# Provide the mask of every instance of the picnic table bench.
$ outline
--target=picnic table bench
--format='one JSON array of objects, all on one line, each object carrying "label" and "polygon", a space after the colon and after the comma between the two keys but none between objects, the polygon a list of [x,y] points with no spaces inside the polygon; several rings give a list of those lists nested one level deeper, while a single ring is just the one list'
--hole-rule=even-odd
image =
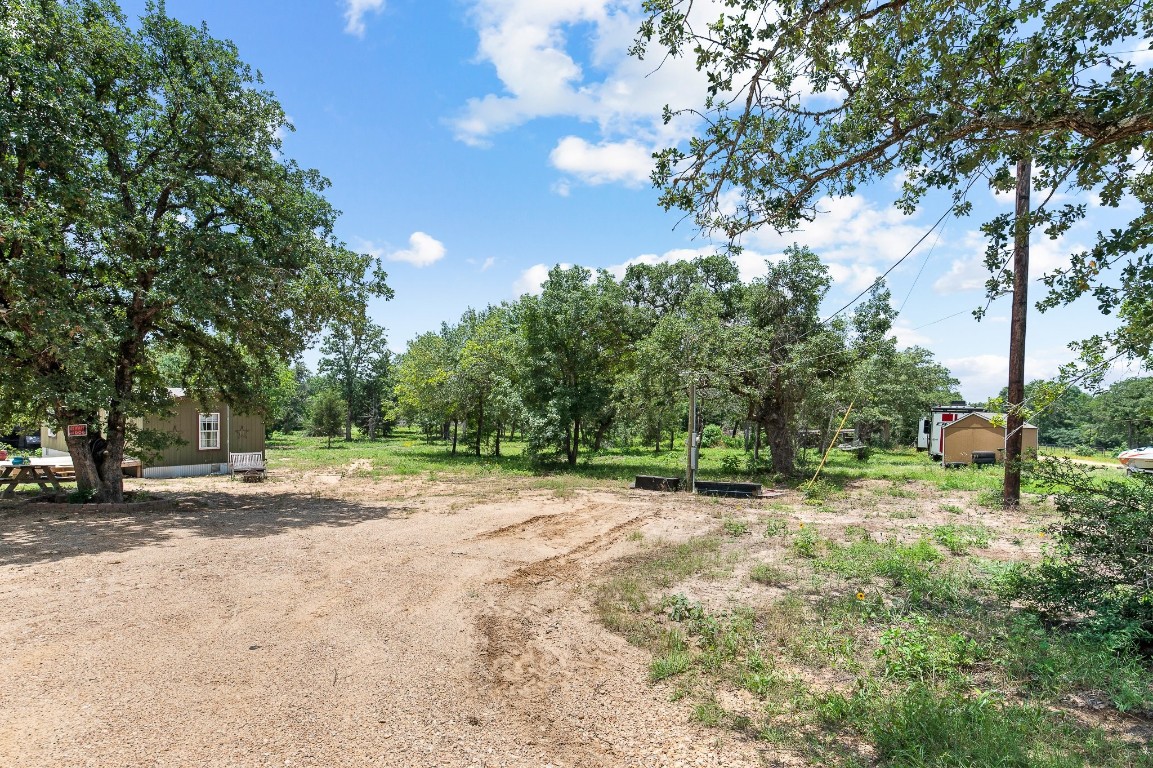
[{"label": "picnic table bench", "polygon": [[61,488],[59,484],[60,477],[57,472],[58,467],[48,463],[26,463],[17,465],[10,461],[0,462],[0,486],[3,490],[0,494],[0,499],[10,499],[15,497],[15,488],[22,484],[36,484],[45,492],[51,490],[57,493],[61,493]]}]

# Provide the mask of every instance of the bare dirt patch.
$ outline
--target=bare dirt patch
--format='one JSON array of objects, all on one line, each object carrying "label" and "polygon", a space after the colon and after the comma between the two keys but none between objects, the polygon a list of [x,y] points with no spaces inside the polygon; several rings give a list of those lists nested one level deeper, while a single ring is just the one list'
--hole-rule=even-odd
[{"label": "bare dirt patch", "polygon": [[647,655],[597,624],[589,590],[610,562],[639,548],[638,536],[676,541],[715,528],[717,509],[707,501],[625,490],[575,491],[561,495],[511,481],[373,481],[361,473],[290,478],[273,473],[266,484],[246,484],[217,478],[142,483],[177,506],[144,513],[78,514],[68,509],[9,511],[0,520],[0,760],[3,766],[332,766],[395,765],[492,766],[759,765],[754,745],[690,722],[689,712],[646,681]]}]

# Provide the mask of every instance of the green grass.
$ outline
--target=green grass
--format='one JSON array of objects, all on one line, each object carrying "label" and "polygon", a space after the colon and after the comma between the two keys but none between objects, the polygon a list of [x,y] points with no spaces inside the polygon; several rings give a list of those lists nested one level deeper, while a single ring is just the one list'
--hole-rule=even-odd
[{"label": "green grass", "polygon": [[[693,719],[710,727],[739,730],[789,752],[806,764],[847,768],[882,767],[961,768],[998,765],[1025,768],[1153,768],[1153,750],[1140,740],[1123,740],[1065,711],[1070,694],[1103,699],[1120,711],[1153,711],[1153,669],[1146,658],[1113,654],[1096,638],[1048,625],[994,598],[995,576],[1006,566],[949,552],[986,541],[989,533],[980,526],[937,526],[921,539],[873,541],[862,527],[847,529],[845,542],[822,537],[809,524],[778,545],[794,548],[801,531],[811,531],[812,555],[796,560],[798,569],[827,576],[829,594],[806,594],[795,578],[786,597],[754,607],[730,604],[720,611],[667,590],[693,574],[723,575],[725,563],[714,537],[659,550],[629,562],[608,584],[631,584],[636,592],[615,587],[601,593],[601,616],[612,616],[606,605],[618,599],[620,610],[637,611],[631,623],[648,622],[648,631],[629,638],[653,651],[649,680],[672,685],[675,697],[689,699]],[[761,562],[750,569],[749,578],[758,583],[783,583],[775,567]],[[837,582],[880,584],[858,593],[837,594]],[[719,695],[722,690],[743,690],[754,699],[750,705]],[[666,583],[664,599],[657,598],[658,583]]]},{"label": "green grass", "polygon": [[749,533],[749,524],[744,521],[738,520],[734,518],[725,518],[722,523],[722,528],[725,533],[730,536],[737,537],[743,536]]},{"label": "green grass", "polygon": [[[671,450],[653,451],[651,447],[629,446],[610,448],[594,454],[583,450],[575,468],[560,462],[533,463],[524,453],[525,443],[520,439],[501,441],[501,457],[491,456],[492,444],[482,445],[482,456],[474,456],[473,445],[460,439],[455,457],[450,452],[450,441],[428,441],[418,429],[398,428],[390,437],[373,442],[361,438],[348,442],[336,438],[329,449],[326,438],[309,437],[298,433],[272,435],[266,444],[270,467],[299,471],[345,467],[353,461],[366,460],[372,464],[372,476],[418,476],[436,472],[438,478],[451,475],[536,477],[543,476],[566,476],[594,484],[598,481],[630,481],[637,475],[682,476],[684,469],[683,435]],[[925,453],[903,450],[875,451],[867,462],[860,462],[845,452],[833,451],[816,483],[802,488],[808,501],[816,506],[838,497],[848,483],[865,478],[890,480],[896,484],[893,494],[904,497],[915,495],[916,489],[902,487],[913,480],[963,490],[1000,489],[1000,472],[963,469],[946,471],[928,459]],[[699,476],[703,479],[726,479],[734,477],[733,466],[747,467],[751,454],[738,448],[712,447],[701,450]],[[772,485],[776,480],[796,487],[809,482],[820,456],[808,451],[800,457],[797,477],[781,480],[766,472],[751,474],[744,472],[740,477]]]},{"label": "green grass", "polygon": [[749,578],[754,582],[771,586],[785,584],[788,580],[783,569],[777,566],[761,563],[754,566],[749,573]]},{"label": "green grass", "polygon": [[934,540],[955,555],[965,555],[971,547],[987,548],[991,541],[988,529],[981,525],[948,524],[936,526],[930,531]]},{"label": "green grass", "polygon": [[594,601],[600,620],[609,628],[623,635],[631,642],[638,645],[649,645],[657,638],[664,637],[664,630],[652,614],[660,603],[658,591],[666,589],[691,576],[715,578],[730,572],[734,561],[721,551],[721,540],[715,537],[700,537],[678,545],[665,545],[625,560],[616,573],[599,586]]}]

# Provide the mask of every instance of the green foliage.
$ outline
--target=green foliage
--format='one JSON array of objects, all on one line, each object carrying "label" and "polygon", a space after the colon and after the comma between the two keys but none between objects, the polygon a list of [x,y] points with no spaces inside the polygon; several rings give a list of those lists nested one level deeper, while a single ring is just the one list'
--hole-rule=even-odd
[{"label": "green foliage", "polygon": [[[998,766],[1028,768],[1068,768],[1088,765],[1086,755],[1098,760],[1107,755],[1099,732],[1090,741],[1041,707],[1006,704],[991,692],[968,695],[962,692],[939,694],[928,686],[916,685],[884,702],[879,702],[875,713],[866,724],[867,733],[885,764],[924,768],[968,768],[972,766]],[[1111,762],[1094,765],[1125,765]]]},{"label": "green foliage", "polygon": [[344,438],[351,441],[353,424],[359,414],[365,414],[370,439],[375,439],[377,428],[381,420],[381,408],[385,398],[383,386],[387,380],[391,357],[384,328],[362,315],[349,322],[333,324],[322,341],[318,371],[329,376],[338,389],[345,403]]},{"label": "green foliage", "polygon": [[661,656],[654,658],[650,664],[649,671],[649,681],[656,682],[680,674],[688,670],[692,664],[692,655],[684,650],[672,650]]},{"label": "green foliage", "polygon": [[1018,598],[1039,609],[1070,615],[1088,614],[1094,626],[1107,633],[1123,632],[1137,638],[1149,638],[1153,631],[1153,553],[1150,547],[1150,533],[1153,529],[1153,483],[1144,477],[1121,479],[1091,476],[1084,468],[1068,461],[1039,462],[1032,469],[1032,480],[1061,489],[1055,500],[1062,520],[1051,528],[1057,542],[1038,566],[1018,571],[1012,591]]},{"label": "green foliage", "polygon": [[820,540],[819,536],[814,526],[802,524],[800,528],[794,536],[791,545],[793,552],[798,556],[809,559],[813,559],[817,557]]},{"label": "green foliage", "polygon": [[883,661],[886,674],[904,680],[924,682],[954,675],[957,670],[972,665],[984,656],[983,651],[975,641],[957,632],[948,632],[932,625],[923,616],[915,616],[903,625],[888,628],[882,634],[876,655]]},{"label": "green foliage", "polygon": [[1013,679],[1022,681],[1031,691],[1058,697],[1081,690],[1105,695],[1119,711],[1153,709],[1153,669],[1131,653],[1134,638],[1122,632],[1107,633],[1094,626],[1082,627],[1069,631],[1047,629],[1037,617],[1026,614],[1013,617],[1006,628],[998,630],[989,646],[993,651],[992,658]]},{"label": "green foliage", "polygon": [[990,542],[988,530],[984,526],[970,525],[949,524],[936,526],[932,529],[932,538],[955,555],[965,555],[970,547],[976,547],[983,548],[988,546]]},{"label": "green foliage", "polygon": [[277,366],[274,380],[268,392],[268,412],[266,422],[267,431],[291,432],[304,428],[308,415],[308,400],[310,395],[313,376],[303,363],[298,362],[291,366],[282,362]]},{"label": "green foliage", "polygon": [[66,497],[67,503],[72,504],[84,504],[92,502],[96,495],[94,489],[78,488],[69,492]]},{"label": "green foliage", "polygon": [[[707,11],[688,0],[650,0],[632,53],[689,57],[701,73],[705,91],[665,110],[668,122],[687,113],[700,117],[701,132],[686,144],[658,151],[653,177],[664,207],[690,213],[700,228],[734,239],[764,225],[785,232],[819,216],[822,197],[851,197],[863,186],[903,172],[899,208],[909,214],[936,189],[951,192],[955,212],[964,215],[972,209],[965,195],[979,182],[1001,192],[1013,188],[1016,160],[1028,157],[1035,163],[1034,189],[1064,192],[1067,202],[1049,200],[1031,210],[1028,225],[1056,239],[1085,218],[1090,208],[1077,196],[1096,192],[1108,207],[1137,198],[1128,224],[1098,232],[1095,244],[1045,279],[1052,290],[1041,306],[1063,304],[1090,292],[1105,312],[1117,311],[1125,325],[1112,339],[1134,354],[1147,355],[1153,343],[1153,255],[1147,252],[1153,170],[1142,160],[1153,126],[1147,107],[1149,69],[1118,53],[1153,36],[1153,15],[1147,5],[1121,0],[1004,3],[986,0],[962,4],[930,0],[883,4],[862,0],[816,5],[798,0],[731,0]],[[1010,211],[986,222],[989,295],[1002,295],[1012,284],[1005,256],[1013,241],[1014,217]],[[1116,285],[1104,273],[1113,265],[1124,265]]]},{"label": "green foliage", "polygon": [[727,535],[735,537],[743,536],[749,533],[749,524],[745,521],[729,517],[724,519],[722,523],[722,528]]},{"label": "green foliage", "polygon": [[765,563],[759,563],[750,570],[749,576],[752,581],[771,586],[781,585],[787,581],[784,571],[780,567]]},{"label": "green foliage", "polygon": [[530,414],[531,452],[542,457],[561,456],[571,467],[576,464],[583,438],[612,421],[611,398],[617,373],[628,361],[630,351],[626,343],[626,316],[619,285],[603,270],[594,281],[589,270],[579,267],[567,269],[557,266],[551,270],[539,296],[523,296],[520,305],[520,329],[524,352],[524,403]]},{"label": "green foliage", "polygon": [[71,446],[79,486],[96,489],[101,500],[119,501],[123,495],[119,463],[132,419],[172,405],[167,389],[174,375],[195,396],[219,398],[242,410],[263,410],[279,361],[300,355],[328,321],[359,314],[370,295],[392,295],[370,255],[351,252],[332,235],[337,213],[322,196],[328,181],[283,156],[279,132],[292,129],[281,107],[230,43],[212,37],[205,26],[184,26],[152,2],[138,23],[129,24],[113,3],[96,0],[14,0],[0,6],[0,89],[21,97],[0,99],[0,200],[21,202],[0,206],[0,369],[20,374],[0,377],[0,411],[13,405],[48,415],[50,424],[92,423],[101,411],[108,456],[99,472],[80,442]]},{"label": "green foliage", "polygon": [[807,503],[811,502],[819,504],[827,500],[839,492],[839,488],[831,482],[822,478],[805,483],[801,488]]},{"label": "green foliage", "polygon": [[701,445],[704,447],[723,447],[726,445],[725,440],[725,436],[721,427],[714,424],[707,424],[701,432]]},{"label": "green foliage", "polygon": [[[1144,742],[1119,738],[1067,714],[1070,696],[1106,699],[1123,711],[1144,712],[1153,702],[1153,671],[1139,655],[1113,652],[1094,637],[1047,626],[1032,616],[985,601],[982,583],[972,579],[956,581],[951,588],[968,596],[940,604],[898,606],[895,600],[840,595],[817,600],[795,595],[754,609],[738,606],[719,612],[681,593],[635,599],[637,590],[612,587],[618,600],[640,611],[620,632],[653,651],[650,680],[692,675],[678,685],[676,698],[688,698],[693,718],[707,726],[748,731],[807,764],[862,768],[866,765],[950,768],[991,765],[1031,768],[1126,768],[1149,765],[1153,756]],[[857,531],[849,548],[825,541],[829,553],[810,564],[819,571],[893,576],[907,584],[915,572],[927,580],[945,578],[935,568],[958,561],[943,557],[927,539],[907,544],[871,542]],[[631,577],[634,586],[669,556],[667,549],[653,560],[635,559],[612,582]],[[735,688],[751,693],[755,702],[720,693]]]},{"label": "green foliage", "polygon": [[340,435],[347,410],[347,404],[335,389],[324,389],[315,395],[311,403],[311,430],[314,435],[328,438],[328,446],[331,447],[332,438]]}]

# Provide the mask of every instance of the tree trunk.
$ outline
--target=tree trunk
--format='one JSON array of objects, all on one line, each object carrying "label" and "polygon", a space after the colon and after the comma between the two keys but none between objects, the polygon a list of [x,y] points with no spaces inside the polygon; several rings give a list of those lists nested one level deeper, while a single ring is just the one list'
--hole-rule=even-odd
[{"label": "tree trunk", "polygon": [[496,430],[496,434],[494,448],[494,456],[500,457],[500,444],[501,440],[502,424],[498,421]]},{"label": "tree trunk", "polygon": [[[103,486],[98,469],[89,447],[89,440],[87,436],[81,437],[66,436],[66,442],[73,464],[78,490],[92,492],[96,501],[103,501]],[[80,423],[79,419],[66,419],[67,423]],[[65,429],[66,424],[60,426]]]},{"label": "tree trunk", "polygon": [[784,415],[778,412],[771,412],[765,416],[764,423],[767,438],[767,442],[771,452],[772,467],[774,472],[787,476],[795,475],[795,449]]},{"label": "tree trunk", "polygon": [[457,454],[458,430],[458,422],[455,418],[452,422],[452,442],[451,455],[454,456]]},{"label": "tree trunk", "polygon": [[613,418],[610,418],[598,425],[596,433],[595,432],[593,451],[597,452],[601,450],[603,440],[613,422]]},{"label": "tree trunk", "polygon": [[481,445],[484,422],[484,410],[483,399],[479,399],[478,405],[477,430],[475,448],[475,455],[480,458],[481,455]]},{"label": "tree trunk", "polygon": [[378,398],[370,398],[370,411],[368,416],[367,425],[370,441],[375,442],[378,416],[380,411],[380,404]]},{"label": "tree trunk", "polygon": [[123,490],[123,462],[126,440],[126,416],[113,410],[108,414],[106,436],[107,444],[103,461],[99,468],[104,488],[104,501],[115,503],[122,503],[124,499]]},{"label": "tree trunk", "polygon": [[344,439],[346,441],[352,441],[352,424],[353,418],[351,401],[348,405],[347,411],[345,416]]},{"label": "tree trunk", "polygon": [[1024,387],[1026,324],[1028,305],[1027,295],[1029,275],[1029,257],[1031,162],[1030,158],[1022,158],[1017,164],[1013,285],[1009,353],[1009,378],[1008,382],[1003,503],[1005,507],[1017,507],[1020,501],[1021,468],[1025,391]]},{"label": "tree trunk", "polygon": [[568,448],[567,462],[571,467],[576,465],[579,453],[580,425],[580,420],[579,418],[574,421]]}]

